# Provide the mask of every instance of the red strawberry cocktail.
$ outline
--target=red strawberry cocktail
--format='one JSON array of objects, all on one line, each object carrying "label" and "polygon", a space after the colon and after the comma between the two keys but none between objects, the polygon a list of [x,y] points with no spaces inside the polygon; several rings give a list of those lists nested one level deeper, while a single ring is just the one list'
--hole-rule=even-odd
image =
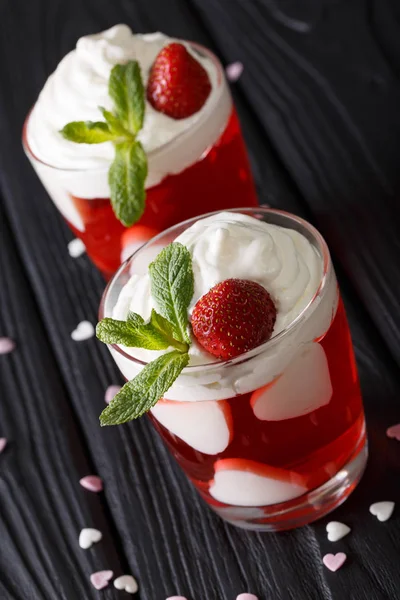
[{"label": "red strawberry cocktail", "polygon": [[[125,25],[118,25],[107,31],[82,38],[49,78],[25,123],[23,137],[25,151],[47,191],[77,237],[83,240],[89,255],[98,268],[109,278],[123,260],[155,234],[181,221],[211,210],[258,205],[239,123],[221,65],[211,52],[197,44],[175,41],[160,33],[136,35]],[[116,65],[128,69],[114,73]]]},{"label": "red strawberry cocktail", "polygon": [[[110,351],[128,383],[123,394],[106,409],[102,424],[122,423],[147,411],[171,452],[205,500],[223,518],[239,526],[259,530],[279,530],[299,526],[326,514],[347,498],[362,475],[367,457],[364,417],[360,389],[349,330],[327,246],[317,231],[303,220],[283,212],[264,209],[242,209],[213,214],[183,223],[154,238],[122,266],[107,288],[101,306],[98,336],[110,344]],[[160,389],[139,387],[157,361],[165,361],[155,380]],[[174,309],[188,313],[174,324],[169,290],[182,290]],[[134,406],[143,396],[150,401],[141,407]]]}]

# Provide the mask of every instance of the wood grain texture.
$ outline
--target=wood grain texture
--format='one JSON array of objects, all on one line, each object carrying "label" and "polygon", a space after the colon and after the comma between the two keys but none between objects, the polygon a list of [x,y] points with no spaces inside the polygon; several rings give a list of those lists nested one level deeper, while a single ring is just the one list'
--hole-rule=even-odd
[{"label": "wood grain texture", "polygon": [[[0,94],[0,187],[12,233],[7,239],[7,307],[16,299],[30,332],[18,371],[13,365],[18,356],[6,357],[5,378],[7,401],[3,406],[17,445],[24,444],[23,419],[11,400],[23,394],[23,408],[30,408],[28,390],[35,383],[35,411],[55,410],[33,438],[28,429],[29,453],[39,458],[37,470],[29,474],[24,460],[17,464],[19,478],[31,476],[32,510],[26,501],[13,511],[14,498],[7,497],[6,532],[0,579],[0,597],[19,599],[116,597],[113,589],[97,594],[86,582],[91,555],[77,548],[75,523],[82,517],[99,519],[110,532],[110,545],[93,549],[108,565],[119,563],[139,578],[142,600],[164,600],[168,595],[183,594],[191,600],[233,600],[241,591],[251,591],[266,600],[395,600],[400,584],[398,565],[400,526],[398,516],[383,525],[367,513],[370,502],[400,498],[396,480],[400,465],[385,429],[398,419],[400,388],[397,360],[398,300],[395,261],[385,260],[398,249],[393,193],[398,184],[394,142],[386,149],[380,137],[398,125],[396,80],[393,68],[397,44],[384,35],[383,12],[378,5],[354,4],[306,2],[303,9],[290,2],[282,3],[291,13],[274,9],[278,3],[268,1],[210,0],[129,2],[38,0],[28,5],[21,0],[5,0],[0,22],[0,84],[7,93]],[[319,223],[334,250],[353,331],[367,413],[372,459],[359,489],[334,516],[352,526],[352,534],[334,547],[349,553],[349,562],[339,573],[331,574],[321,565],[321,556],[332,549],[324,530],[327,519],[295,532],[265,535],[243,532],[224,524],[207,509],[172,460],[146,419],[122,427],[99,429],[98,415],[104,406],[105,387],[121,380],[105,348],[94,339],[76,344],[69,335],[81,319],[95,320],[104,284],[85,256],[73,261],[67,256],[68,231],[21,152],[20,136],[23,120],[48,74],[81,35],[103,29],[118,22],[126,22],[137,31],[157,30],[199,41],[217,50],[226,62],[241,59],[246,67],[235,93],[262,200],[306,216]],[[87,507],[86,501],[99,502],[99,498],[75,489],[80,467],[87,464],[105,480],[104,505]],[[384,99],[376,92],[368,94],[359,82],[361,65],[391,82]],[[365,26],[367,7],[370,23],[375,23],[385,44],[377,64],[372,62],[373,35]],[[0,458],[7,478],[13,478],[12,447]],[[57,548],[54,536],[59,522],[64,523],[66,540]],[[355,19],[359,14],[365,15],[356,53]],[[71,462],[64,482],[59,479],[55,465]],[[21,527],[19,513],[32,515],[32,529]],[[335,40],[335,30],[345,25],[345,48]],[[51,493],[51,514],[41,508],[42,495]],[[19,322],[2,310],[6,325]],[[73,469],[71,451],[78,455]],[[367,197],[371,215],[364,210]],[[30,355],[36,358],[28,369]]]},{"label": "wood grain texture", "polygon": [[[1,598],[24,600],[40,598],[47,599],[95,598],[96,594],[89,584],[89,576],[94,571],[109,567],[118,575],[124,572],[108,519],[102,494],[91,494],[79,485],[80,478],[94,471],[85,446],[84,439],[71,410],[61,374],[53,355],[33,295],[1,208],[0,216],[2,249],[0,257],[2,280],[0,287],[0,331],[16,341],[16,349],[11,353],[0,357],[1,390],[0,419],[1,435],[8,437],[8,445],[0,457],[1,550],[0,555],[1,582],[5,591]],[[84,527],[95,527],[103,531],[103,541],[85,552],[78,545],[79,532]],[[117,598],[117,591],[110,590],[106,597]],[[67,573],[73,573],[73,577],[67,577]]]}]

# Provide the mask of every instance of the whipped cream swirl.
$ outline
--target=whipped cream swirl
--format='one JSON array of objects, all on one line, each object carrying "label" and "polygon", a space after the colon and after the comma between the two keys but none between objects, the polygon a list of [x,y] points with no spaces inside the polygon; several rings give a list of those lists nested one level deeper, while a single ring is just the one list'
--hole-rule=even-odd
[{"label": "whipped cream swirl", "polygon": [[[145,86],[150,68],[160,50],[173,40],[161,33],[140,35],[133,33],[127,25],[117,25],[102,33],[86,36],[78,40],[76,48],[64,57],[53,74],[48,79],[30,115],[27,128],[27,140],[30,151],[41,161],[59,169],[107,169],[114,157],[114,149],[111,142],[99,144],[77,144],[63,138],[59,132],[67,122],[78,120],[102,120],[99,105],[112,110],[112,105],[108,92],[109,73],[115,64],[122,64],[132,60],[138,60]],[[210,57],[197,53],[186,42],[182,42],[207,71],[212,87],[211,93],[201,110],[187,119],[175,120],[157,111],[146,101],[144,125],[138,136],[149,158],[149,172],[146,187],[157,185],[167,174],[179,172],[200,158],[205,149],[213,144],[222,132],[228,119],[231,108],[229,92],[225,82],[220,83],[217,66]],[[166,144],[179,137],[182,147],[157,154]],[[82,197],[91,197],[91,189],[83,189]],[[201,125],[201,130],[197,131],[196,125]],[[77,196],[81,190],[73,190]],[[104,189],[104,198],[109,190]]]},{"label": "whipped cream swirl", "polygon": [[[215,284],[230,278],[239,278],[257,282],[269,292],[276,306],[277,316],[273,336],[290,325],[308,304],[316,292],[322,276],[322,259],[315,249],[303,235],[293,230],[266,223],[252,217],[237,213],[222,212],[198,221],[174,240],[187,247],[192,256],[195,286],[189,314],[200,297],[207,293]],[[152,308],[156,308],[150,290],[150,279],[147,272],[142,275],[134,274],[121,293],[113,312],[114,318],[125,319],[129,309],[148,319]],[[212,363],[214,358],[199,346],[194,339],[190,350],[190,365]],[[158,353],[135,348],[125,348],[126,352],[144,361],[153,360]]]}]

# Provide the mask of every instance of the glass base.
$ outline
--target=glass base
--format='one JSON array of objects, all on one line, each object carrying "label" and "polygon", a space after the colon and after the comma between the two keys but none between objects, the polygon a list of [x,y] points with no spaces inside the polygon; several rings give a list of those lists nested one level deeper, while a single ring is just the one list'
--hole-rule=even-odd
[{"label": "glass base", "polygon": [[364,431],[351,459],[342,468],[337,474],[324,484],[306,495],[285,503],[261,507],[224,507],[210,506],[224,520],[240,528],[257,531],[283,531],[299,527],[310,523],[324,516],[342,504],[356,487],[361,478],[366,466],[368,455],[368,445]]}]

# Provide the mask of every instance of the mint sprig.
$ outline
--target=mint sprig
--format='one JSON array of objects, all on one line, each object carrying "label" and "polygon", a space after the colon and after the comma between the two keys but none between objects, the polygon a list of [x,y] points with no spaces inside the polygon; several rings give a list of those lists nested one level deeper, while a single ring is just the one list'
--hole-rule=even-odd
[{"label": "mint sprig", "polygon": [[140,142],[136,141],[130,141],[121,143],[116,145],[116,153],[115,158],[109,169],[109,182],[111,193],[113,208],[119,219],[123,224],[128,226],[138,221],[143,213],[145,204],[145,191],[143,183],[147,175],[147,157]]},{"label": "mint sprig", "polygon": [[158,401],[172,385],[189,361],[189,357],[188,353],[181,353],[178,351],[173,351],[161,356],[147,365],[133,380],[125,384],[108,406],[101,414],[100,419],[101,426],[108,425],[121,424],[141,416],[157,403]]},{"label": "mint sprig", "polygon": [[114,104],[116,117],[126,130],[136,135],[143,125],[145,106],[145,94],[139,65],[137,61],[131,61],[124,65],[116,64],[112,70],[109,82],[109,94]]},{"label": "mint sprig", "polygon": [[96,330],[97,337],[106,344],[118,344],[150,350],[171,350],[146,365],[140,373],[131,381],[125,384],[100,416],[101,425],[112,425],[124,423],[140,416],[149,410],[168,390],[189,362],[188,352],[191,341],[188,325],[188,308],[194,292],[194,282],[191,255],[184,245],[174,242],[163,249],[149,267],[152,294],[159,312],[153,309],[148,323],[137,313],[129,312],[125,321],[105,318],[98,323]]},{"label": "mint sprig", "polygon": [[111,130],[108,124],[103,122],[81,121],[69,122],[62,130],[63,136],[68,139],[72,139],[78,143],[96,144],[118,139],[119,135],[115,132]]},{"label": "mint sprig", "polygon": [[130,137],[130,135],[123,125],[119,120],[114,114],[103,107],[99,106],[99,110],[100,110],[103,116],[110,131],[114,134],[119,138],[123,138]]},{"label": "mint sprig", "polygon": [[190,343],[190,336],[188,330],[187,310],[194,292],[194,281],[191,256],[186,247],[179,243],[172,243],[162,250],[154,262],[150,264],[149,269],[151,281],[151,291],[160,313],[173,325],[175,338],[182,342]]},{"label": "mint sprig", "polygon": [[189,346],[175,339],[173,335],[173,326],[163,317],[154,310],[152,310],[150,320],[147,324],[140,316],[135,313],[130,313],[126,321],[117,320],[110,318],[105,318],[97,324],[96,333],[97,337],[106,344],[122,344],[129,347],[134,347],[152,350],[164,350],[170,347],[174,347],[181,352],[187,352]]},{"label": "mint sprig", "polygon": [[147,175],[147,157],[141,144],[136,137],[143,125],[145,109],[145,93],[139,65],[137,61],[130,61],[125,65],[118,64],[114,66],[110,74],[108,90],[113,103],[113,110],[109,111],[102,107],[98,108],[106,121],[76,121],[68,123],[60,132],[67,140],[78,143],[94,144],[108,142],[112,142],[115,147],[115,158],[109,169],[109,175],[110,197],[115,215],[127,228],[140,219],[144,211],[145,203],[145,182]]}]

